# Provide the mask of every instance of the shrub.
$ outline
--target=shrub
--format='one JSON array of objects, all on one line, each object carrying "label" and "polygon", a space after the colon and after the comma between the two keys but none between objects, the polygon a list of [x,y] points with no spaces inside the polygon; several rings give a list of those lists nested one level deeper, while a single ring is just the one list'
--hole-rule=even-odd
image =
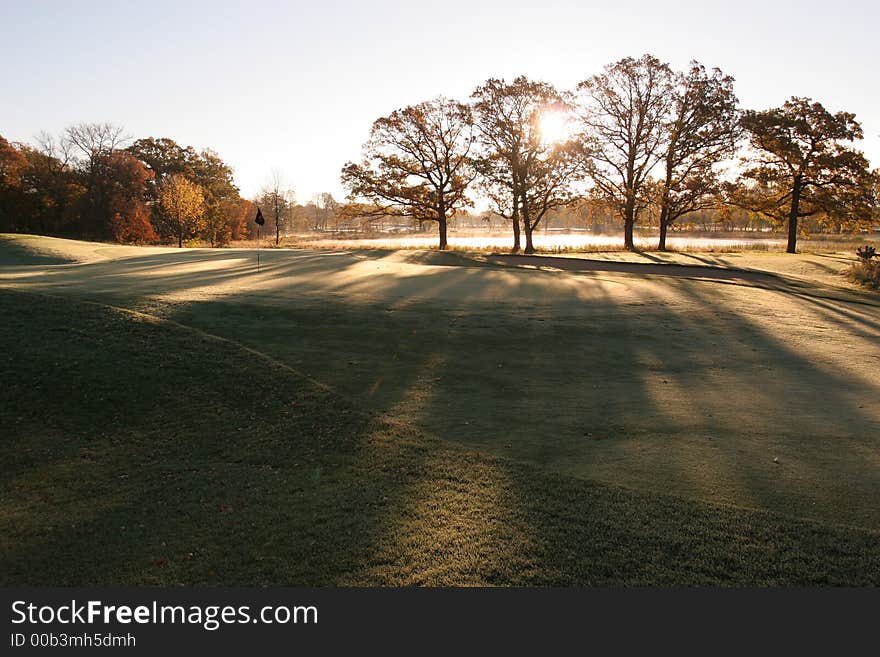
[{"label": "shrub", "polygon": [[860,261],[852,266],[849,272],[850,279],[857,283],[870,288],[876,289],[880,289],[880,258],[873,246],[867,245],[856,250]]}]

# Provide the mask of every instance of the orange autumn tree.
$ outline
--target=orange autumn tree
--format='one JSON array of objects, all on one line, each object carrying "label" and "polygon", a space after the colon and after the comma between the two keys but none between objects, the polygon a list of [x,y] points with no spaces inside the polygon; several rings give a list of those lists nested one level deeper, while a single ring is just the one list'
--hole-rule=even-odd
[{"label": "orange autumn tree", "polygon": [[152,173],[135,157],[124,151],[114,151],[107,159],[105,166],[110,186],[108,197],[110,216],[110,228],[115,241],[141,244],[158,241],[158,236],[150,219],[150,212],[145,202],[145,186],[152,177]]},{"label": "orange autumn tree", "polygon": [[201,187],[180,174],[176,174],[163,184],[158,196],[168,225],[168,232],[177,238],[178,247],[183,247],[183,241],[191,239],[198,235],[204,228],[204,197]]}]

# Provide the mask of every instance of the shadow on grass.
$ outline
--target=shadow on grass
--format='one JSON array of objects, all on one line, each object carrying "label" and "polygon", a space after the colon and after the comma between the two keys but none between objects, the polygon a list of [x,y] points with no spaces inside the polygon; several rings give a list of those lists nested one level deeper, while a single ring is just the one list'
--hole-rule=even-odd
[{"label": "shadow on grass", "polygon": [[[854,400],[853,376],[829,363],[821,366],[747,317],[748,299],[721,296],[745,290],[732,281],[716,281],[710,286],[676,276],[644,278],[629,299],[595,279],[583,281],[562,273],[444,268],[430,274],[383,269],[384,260],[339,253],[276,253],[263,272],[277,286],[251,295],[240,284],[219,300],[158,303],[148,310],[257,348],[324,381],[372,410],[401,416],[443,438],[579,476],[688,495],[876,528],[880,522],[873,504],[878,488],[871,436],[876,435],[878,422]],[[238,278],[251,265],[208,253],[205,257],[228,263],[221,271],[173,271],[179,257],[163,268],[164,257],[149,260],[150,280],[126,295],[186,291]],[[810,312],[855,337],[874,340],[872,320],[832,300],[818,300],[788,290],[793,302],[817,306]],[[326,293],[311,296],[285,281],[292,275],[315,276]],[[267,306],[261,298],[276,292],[298,292]],[[354,267],[368,267],[369,276],[347,277]],[[551,288],[554,304],[548,311],[540,300]],[[788,466],[784,476],[771,458],[781,455]],[[672,307],[655,298],[677,299]],[[567,279],[568,287],[549,287]],[[384,298],[370,300],[377,289]]]},{"label": "shadow on grass", "polygon": [[653,261],[649,263],[607,260],[594,260],[583,258],[572,258],[545,256],[503,255],[493,255],[488,258],[489,262],[505,263],[520,266],[548,267],[570,272],[599,271],[675,277],[689,277],[719,280],[734,280],[764,282],[772,282],[780,278],[770,273],[758,272],[707,265],[670,264],[654,256],[639,252],[641,256]]},{"label": "shadow on grass", "polygon": [[[195,332],[98,307],[22,294],[2,293],[0,303],[6,320],[0,328],[7,351],[3,360],[4,402],[0,410],[2,469],[0,568],[3,584],[156,585],[191,584],[660,584],[878,584],[880,549],[874,533],[795,520],[774,515],[597,485],[439,441],[408,423],[361,412],[344,399],[307,381],[282,365]],[[443,399],[425,383],[452,366],[454,341],[429,343],[409,385],[382,402],[390,410],[412,403],[415,412],[436,411]]]},{"label": "shadow on grass", "polygon": [[0,266],[54,265],[71,263],[73,261],[67,258],[40,253],[27,248],[27,239],[4,237],[0,236]]}]

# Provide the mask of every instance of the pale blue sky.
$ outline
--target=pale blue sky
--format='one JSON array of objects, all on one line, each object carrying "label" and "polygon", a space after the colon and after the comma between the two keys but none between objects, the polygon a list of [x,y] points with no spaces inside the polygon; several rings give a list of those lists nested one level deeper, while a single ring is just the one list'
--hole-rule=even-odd
[{"label": "pale blue sky", "polygon": [[109,121],[123,125],[132,137],[169,136],[184,145],[213,148],[234,167],[243,194],[252,196],[267,180],[272,167],[281,167],[302,203],[321,190],[340,196],[339,171],[345,160],[357,158],[373,119],[400,107],[442,94],[463,99],[488,76],[509,77],[522,73],[568,88],[620,57],[649,52],[681,69],[693,58],[735,76],[737,93],[745,107],[764,108],[779,104],[792,95],[811,96],[831,110],[855,111],[867,134],[861,146],[875,166],[880,166],[880,13],[879,2],[846,0],[831,2],[769,0],[654,2],[623,0],[605,2],[553,0],[384,1],[244,2],[63,2],[0,0],[0,59],[3,63],[0,133],[9,140],[29,141],[43,129],[56,134],[75,121]]}]

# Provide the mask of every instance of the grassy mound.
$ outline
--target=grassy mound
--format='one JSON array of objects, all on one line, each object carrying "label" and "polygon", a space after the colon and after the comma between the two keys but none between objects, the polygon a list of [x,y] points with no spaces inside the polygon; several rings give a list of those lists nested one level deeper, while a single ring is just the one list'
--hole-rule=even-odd
[{"label": "grassy mound", "polygon": [[105,307],[2,291],[0,336],[7,347],[2,360],[3,402],[0,406],[0,582],[4,585],[159,585],[192,584],[256,585],[417,584],[561,585],[582,584],[671,585],[875,585],[880,583],[880,541],[875,533],[590,483],[452,445],[389,419],[361,412],[345,399],[293,372],[236,346],[181,327]]},{"label": "grassy mound", "polygon": [[[6,234],[0,236],[0,266],[43,265],[67,264],[77,262],[75,258],[70,257],[59,251],[46,248],[47,242],[53,239],[34,236],[26,236]],[[64,240],[55,240],[61,242]]]}]

